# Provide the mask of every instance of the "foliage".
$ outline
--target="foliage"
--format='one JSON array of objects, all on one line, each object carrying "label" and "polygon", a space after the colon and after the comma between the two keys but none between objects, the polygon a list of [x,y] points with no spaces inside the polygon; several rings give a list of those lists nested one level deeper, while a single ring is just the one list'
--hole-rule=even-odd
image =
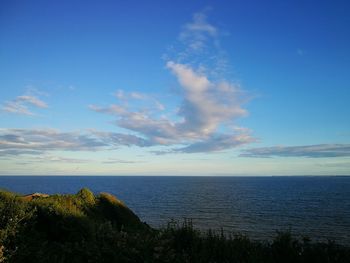
[{"label": "foliage", "polygon": [[278,233],[272,242],[258,242],[241,235],[225,235],[223,231],[219,232],[210,231],[203,233],[193,227],[191,220],[186,220],[182,223],[171,221],[166,227],[155,230],[140,221],[136,215],[119,200],[115,196],[105,193],[96,196],[89,190],[84,188],[75,195],[54,195],[46,197],[25,198],[10,192],[0,191],[0,262],[159,262],[259,262],[295,262],[299,263],[314,262],[350,262],[350,248],[338,245],[333,242],[323,243],[312,243],[306,238],[300,240],[293,238],[289,232]]}]

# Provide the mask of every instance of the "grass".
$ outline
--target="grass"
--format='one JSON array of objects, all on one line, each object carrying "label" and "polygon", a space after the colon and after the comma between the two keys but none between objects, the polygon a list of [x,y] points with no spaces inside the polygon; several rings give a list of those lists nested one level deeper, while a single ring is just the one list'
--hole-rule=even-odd
[{"label": "grass", "polygon": [[167,226],[160,229],[153,229],[143,222],[122,202],[112,195],[105,193],[96,196],[89,190],[85,188],[74,195],[53,195],[46,197],[29,197],[24,198],[20,195],[5,191],[0,191],[0,262],[159,262],[260,262],[302,262],[335,262],[346,263],[350,262],[350,248],[333,242],[323,243],[314,243],[307,239],[296,239],[288,232],[277,233],[274,240],[262,242],[254,241],[243,235],[225,235],[221,232],[208,231],[202,232],[194,228],[190,220],[186,220],[182,223],[171,221]]}]

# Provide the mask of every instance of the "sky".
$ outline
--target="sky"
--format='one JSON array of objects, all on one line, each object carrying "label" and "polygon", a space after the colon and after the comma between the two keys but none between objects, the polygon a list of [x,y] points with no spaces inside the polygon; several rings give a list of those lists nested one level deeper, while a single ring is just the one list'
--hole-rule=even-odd
[{"label": "sky", "polygon": [[233,175],[237,176],[284,175],[350,175],[350,3],[346,1],[176,1],[4,1],[0,5],[0,175]]}]

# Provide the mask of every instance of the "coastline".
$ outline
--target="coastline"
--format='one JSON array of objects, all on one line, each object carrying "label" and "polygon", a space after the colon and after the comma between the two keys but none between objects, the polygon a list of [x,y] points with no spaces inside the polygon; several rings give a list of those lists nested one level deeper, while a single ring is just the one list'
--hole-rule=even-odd
[{"label": "coastline", "polygon": [[0,233],[1,248],[0,255],[3,262],[28,262],[28,256],[35,262],[230,262],[235,261],[250,262],[347,262],[350,258],[350,246],[340,245],[332,241],[325,243],[312,242],[309,238],[297,239],[288,232],[278,232],[272,241],[254,241],[243,235],[226,236],[221,232],[212,231],[202,232],[193,227],[191,220],[186,220],[182,223],[171,221],[165,228],[159,229],[152,228],[142,221],[121,201],[113,195],[106,193],[101,193],[95,196],[89,189],[83,188],[76,194],[63,194],[48,195],[40,193],[25,196],[5,191],[0,191],[0,205],[1,225]]}]

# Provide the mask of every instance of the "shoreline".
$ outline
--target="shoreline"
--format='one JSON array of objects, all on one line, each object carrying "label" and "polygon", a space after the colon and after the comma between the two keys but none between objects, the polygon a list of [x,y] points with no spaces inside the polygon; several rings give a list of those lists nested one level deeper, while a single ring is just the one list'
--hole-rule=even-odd
[{"label": "shoreline", "polygon": [[108,193],[93,194],[89,189],[83,188],[76,194],[58,194],[48,195],[40,193],[24,196],[5,191],[0,191],[0,244],[0,259],[4,262],[27,262],[28,254],[36,262],[176,262],[229,262],[233,261],[250,262],[349,262],[350,256],[350,245],[344,246],[331,241],[326,243],[314,242],[308,238],[297,239],[289,232],[278,232],[272,241],[256,241],[240,234],[227,236],[222,232],[210,230],[203,232],[195,228],[191,220],[180,222],[170,221],[165,228],[155,229],[140,220],[138,216],[116,197]]}]

